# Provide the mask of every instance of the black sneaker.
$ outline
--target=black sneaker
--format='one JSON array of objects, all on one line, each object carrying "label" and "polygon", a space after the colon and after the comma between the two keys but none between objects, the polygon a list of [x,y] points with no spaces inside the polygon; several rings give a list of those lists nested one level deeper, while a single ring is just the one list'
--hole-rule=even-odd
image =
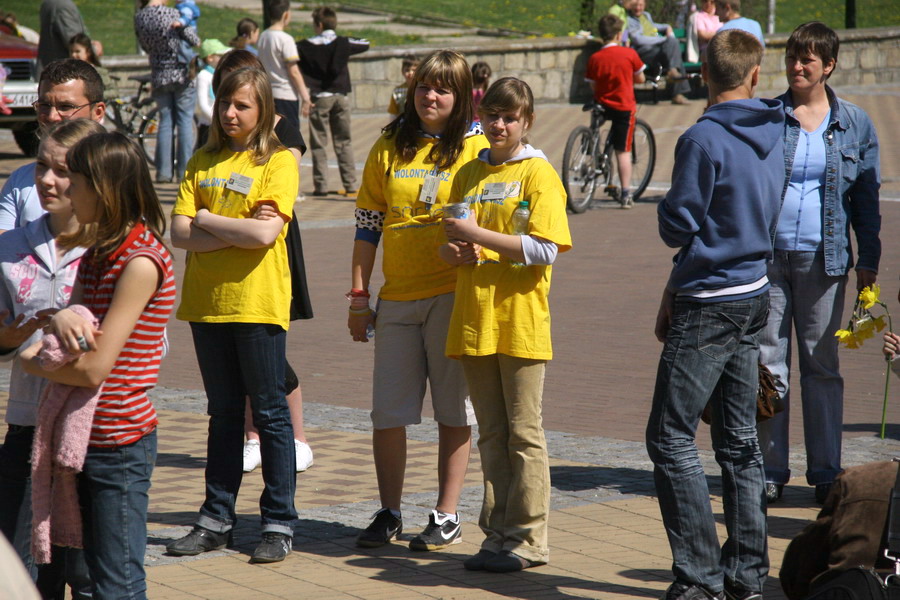
[{"label": "black sneaker", "polygon": [[763,596],[761,592],[747,590],[742,588],[732,587],[726,583],[725,590],[725,600],[763,600]]},{"label": "black sneaker", "polygon": [[673,582],[670,586],[661,600],[725,600],[725,595],[723,592],[713,593],[698,585],[688,585],[678,582]]},{"label": "black sneaker", "polygon": [[178,556],[191,556],[200,554],[204,552],[225,548],[231,541],[231,532],[217,533],[199,526],[194,526],[194,528],[184,537],[172,542],[165,547],[168,554]]},{"label": "black sneaker", "polygon": [[394,539],[402,532],[402,518],[394,516],[390,509],[384,508],[378,511],[373,515],[374,519],[370,525],[358,535],[356,542],[357,546],[364,547],[373,548],[382,546]]},{"label": "black sneaker", "polygon": [[452,518],[448,515],[438,522],[439,517],[436,510],[432,510],[428,524],[421,534],[418,535],[410,541],[409,546],[410,550],[423,551],[429,551],[440,550],[454,544],[462,542],[461,535],[461,524],[459,521],[453,522]]},{"label": "black sneaker", "polygon": [[292,548],[292,537],[286,534],[271,531],[262,533],[262,540],[255,550],[250,560],[251,563],[271,563],[283,561],[291,552]]},{"label": "black sneaker", "polygon": [[629,209],[634,206],[634,202],[632,194],[629,190],[622,190],[620,196],[620,200],[621,208],[625,209]]}]

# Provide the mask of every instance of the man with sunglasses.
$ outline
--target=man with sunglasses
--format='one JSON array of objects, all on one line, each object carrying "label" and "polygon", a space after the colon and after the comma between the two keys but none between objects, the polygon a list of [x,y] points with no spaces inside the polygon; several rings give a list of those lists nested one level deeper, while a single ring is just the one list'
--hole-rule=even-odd
[{"label": "man with sunglasses", "polygon": [[[89,118],[102,124],[105,111],[103,83],[97,71],[87,62],[74,59],[63,59],[49,63],[41,72],[38,90],[38,100],[33,104],[41,130],[61,121],[78,118]],[[0,193],[0,233],[26,224],[40,217],[44,212],[40,205],[35,186],[35,162],[21,167],[12,173]]]}]

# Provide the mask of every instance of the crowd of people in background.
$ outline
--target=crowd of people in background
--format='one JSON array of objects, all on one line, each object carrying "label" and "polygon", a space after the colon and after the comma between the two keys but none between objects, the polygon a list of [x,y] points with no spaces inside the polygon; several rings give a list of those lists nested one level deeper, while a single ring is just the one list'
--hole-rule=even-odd
[{"label": "crowd of people in background", "polygon": [[[375,343],[372,388],[372,448],[381,506],[355,540],[363,548],[384,546],[401,534],[407,427],[421,422],[426,387],[438,422],[438,496],[425,528],[408,542],[412,551],[440,551],[462,540],[458,508],[476,422],[484,482],[480,549],[462,565],[474,571],[513,572],[549,563],[550,463],[540,415],[545,367],[553,355],[548,297],[553,263],[571,247],[563,185],[546,156],[525,138],[537,119],[532,91],[522,79],[502,76],[450,49],[404,58],[388,111],[393,117],[369,152],[358,187],[350,143],[349,56],[369,49],[366,41],[337,35],[337,14],[326,6],[312,12],[315,37],[297,43],[284,30],[292,18],[288,0],[268,2],[268,30],[245,18],[228,44],[196,35],[199,10],[191,1],[144,0],[134,28],[149,57],[160,125],[155,182],[181,182],[172,215],[164,215],[142,152],[132,140],[102,128],[107,94],[97,49],[66,0],[42,3],[41,71],[35,111],[42,130],[38,160],[13,172],[0,194],[0,359],[13,360],[5,439],[0,449],[0,527],[45,598],[116,598],[146,598],[144,560],[149,489],[157,448],[157,417],[149,397],[165,354],[165,325],[176,306],[173,259],[164,236],[169,220],[171,245],[188,253],[176,318],[189,322],[209,413],[204,502],[190,532],[165,547],[171,556],[199,555],[231,544],[242,474],[261,466],[260,539],[250,562],[279,563],[292,552],[297,474],[314,464],[304,432],[300,380],[285,358],[289,322],[313,317],[296,214],[304,142],[300,117],[309,117],[315,193],[326,194],[325,145],[330,130],[345,194],[356,199],[347,327],[353,341]],[[796,329],[810,484],[821,504],[841,472],[842,386],[834,334],[839,326],[848,271],[855,268],[857,290],[875,284],[880,256],[878,139],[865,112],[836,96],[826,82],[838,63],[839,37],[823,23],[806,23],[791,33],[785,58],[788,92],[775,99],[754,99],[765,45],[757,23],[740,15],[740,0],[704,1],[691,25],[709,94],[708,110],[677,142],[671,189],[658,207],[660,236],[677,251],[654,329],[663,347],[645,438],[674,562],[666,600],[760,600],[768,568],[765,503],[777,501],[787,480],[791,329]],[[684,65],[670,26],[654,23],[641,0],[626,0],[597,23],[603,47],[589,60],[585,76],[612,123],[623,207],[632,205],[627,185],[636,105],[633,90],[650,63],[659,65],[673,82],[673,102],[683,103]],[[710,410],[712,441],[723,477],[726,542],[720,545],[694,438],[704,408]],[[758,363],[772,370],[786,410],[756,429]],[[384,286],[369,290],[379,244]],[[897,353],[900,341],[891,336],[884,352]],[[854,263],[849,230],[857,239],[858,261]],[[194,113],[202,127],[194,140]]]}]

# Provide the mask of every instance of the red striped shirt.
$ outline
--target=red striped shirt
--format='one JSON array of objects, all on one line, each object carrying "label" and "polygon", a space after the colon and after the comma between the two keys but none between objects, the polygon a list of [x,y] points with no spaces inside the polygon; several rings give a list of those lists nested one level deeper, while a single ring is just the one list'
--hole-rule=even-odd
[{"label": "red striped shirt", "polygon": [[79,267],[78,280],[82,287],[84,304],[102,324],[109,309],[118,280],[130,260],[140,256],[150,258],[163,275],[161,285],[146,306],[104,383],[95,412],[89,445],[100,447],[112,447],[133,443],[154,430],[157,423],[157,415],[146,393],[156,385],[163,351],[166,325],[175,303],[176,291],[172,258],[169,250],[140,222],[132,230],[119,248],[105,261],[98,263],[93,260],[93,250],[86,253]]}]

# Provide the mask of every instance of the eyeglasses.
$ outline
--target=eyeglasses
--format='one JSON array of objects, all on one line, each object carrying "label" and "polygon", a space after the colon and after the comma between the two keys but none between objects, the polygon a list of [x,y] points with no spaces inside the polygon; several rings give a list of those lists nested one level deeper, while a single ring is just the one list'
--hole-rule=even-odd
[{"label": "eyeglasses", "polygon": [[95,102],[91,102],[81,105],[75,105],[66,103],[58,105],[40,101],[35,101],[32,105],[34,109],[38,114],[45,115],[49,115],[52,110],[56,110],[60,117],[67,118],[83,108],[95,104]]}]

